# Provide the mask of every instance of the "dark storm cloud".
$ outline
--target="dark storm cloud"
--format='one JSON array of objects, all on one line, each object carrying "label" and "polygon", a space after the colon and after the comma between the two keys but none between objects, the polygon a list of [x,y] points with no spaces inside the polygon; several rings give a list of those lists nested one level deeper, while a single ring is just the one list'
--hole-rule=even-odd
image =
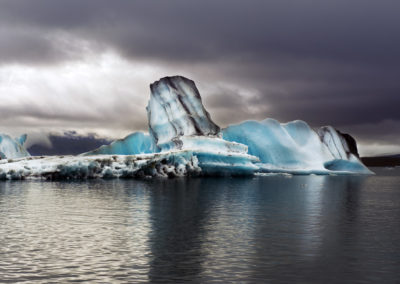
[{"label": "dark storm cloud", "polygon": [[[395,143],[399,140],[376,130],[377,126],[391,120],[391,125],[400,125],[400,82],[398,78],[400,73],[400,2],[395,0],[371,1],[354,0],[320,1],[305,0],[299,1],[172,1],[105,1],[101,0],[35,1],[0,1],[0,65],[15,62],[22,64],[38,63],[52,65],[81,57],[84,52],[101,52],[109,50],[116,52],[128,60],[140,60],[171,66],[171,70],[187,70],[201,86],[200,79],[218,87],[203,92],[204,100],[212,116],[221,124],[231,123],[233,117],[238,120],[272,117],[282,120],[303,119],[313,125],[332,124],[337,127],[357,131],[357,135],[366,140],[378,141],[384,136]],[[231,83],[230,87],[219,87],[220,82]],[[250,94],[236,87],[253,90]],[[129,107],[124,112],[129,113]]]},{"label": "dark storm cloud", "polygon": [[1,41],[0,42],[0,62],[2,63],[27,62],[53,61],[57,59],[59,54],[50,41],[33,32],[13,30],[15,31],[5,30],[0,30]]},{"label": "dark storm cloud", "polygon": [[84,136],[80,135],[75,132],[66,132],[62,134],[50,133],[48,138],[50,143],[46,145],[47,144],[40,143],[34,144],[29,146],[28,151],[31,155],[35,156],[50,155],[75,155],[87,152],[97,148],[103,145],[108,145],[112,141],[98,137],[94,134],[89,134]]},{"label": "dark storm cloud", "polygon": [[[8,127],[19,127],[23,125],[28,128],[53,126],[65,129],[90,127],[96,128],[100,125],[111,129],[118,125],[118,128],[128,131],[133,129],[140,130],[147,130],[147,122],[145,122],[145,115],[144,111],[139,114],[144,117],[141,119],[134,116],[132,111],[136,109],[127,104],[124,106],[120,106],[104,108],[94,108],[93,112],[89,113],[84,109],[78,110],[66,107],[62,108],[52,108],[46,105],[47,109],[35,106],[29,102],[17,107],[11,108],[0,105],[1,121]],[[117,118],[123,118],[121,121]]]},{"label": "dark storm cloud", "polygon": [[89,0],[50,1],[17,1],[1,1],[2,8],[0,14],[3,24],[31,27],[39,27],[42,31],[51,30],[61,30],[79,34],[115,47],[125,54],[135,56],[154,56],[171,60],[185,60],[222,58],[226,56],[246,56],[258,59],[284,54],[290,57],[315,58],[356,62],[363,64],[382,64],[395,66],[399,61],[399,46],[400,42],[398,12],[400,5],[399,1],[310,1],[252,1],[245,4],[241,1],[113,1]]}]

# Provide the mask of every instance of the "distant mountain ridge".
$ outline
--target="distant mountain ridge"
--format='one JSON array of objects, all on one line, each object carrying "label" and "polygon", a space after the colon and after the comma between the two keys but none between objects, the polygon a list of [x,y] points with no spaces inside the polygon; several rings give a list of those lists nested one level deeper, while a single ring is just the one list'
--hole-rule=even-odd
[{"label": "distant mountain ridge", "polygon": [[75,155],[83,153],[94,149],[99,147],[103,145],[107,145],[113,141],[105,138],[99,138],[95,135],[90,134],[85,136],[77,134],[75,131],[67,131],[63,135],[55,134],[50,134],[48,137],[51,143],[51,146],[40,144],[33,144],[27,149],[29,153],[33,156],[41,156],[64,155]]},{"label": "distant mountain ridge", "polygon": [[369,167],[391,167],[400,166],[400,154],[397,154],[393,155],[376,156],[372,157],[362,157],[361,159],[364,164]]}]

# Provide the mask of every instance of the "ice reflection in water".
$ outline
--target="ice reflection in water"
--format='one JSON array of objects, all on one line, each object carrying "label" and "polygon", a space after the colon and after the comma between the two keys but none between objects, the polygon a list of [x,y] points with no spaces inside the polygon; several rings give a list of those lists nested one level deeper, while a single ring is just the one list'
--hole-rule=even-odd
[{"label": "ice reflection in water", "polygon": [[399,239],[400,193],[397,186],[400,180],[399,176],[378,176],[373,177],[273,176],[249,178],[215,178],[137,181],[92,181],[84,183],[16,182],[0,183],[0,281],[54,282],[79,281],[106,282],[178,282],[192,280],[199,282],[221,281],[266,282],[282,282],[371,283],[375,281],[396,282],[400,252]]},{"label": "ice reflection in water", "polygon": [[146,279],[149,267],[147,241],[150,228],[148,212],[149,198],[145,184],[139,184],[133,192],[128,185],[117,182],[100,182],[85,183],[6,183],[1,185],[0,214],[1,233],[0,235],[1,251],[0,279],[15,281],[47,280],[62,281],[66,279],[92,281],[99,279],[106,282],[121,279]]}]

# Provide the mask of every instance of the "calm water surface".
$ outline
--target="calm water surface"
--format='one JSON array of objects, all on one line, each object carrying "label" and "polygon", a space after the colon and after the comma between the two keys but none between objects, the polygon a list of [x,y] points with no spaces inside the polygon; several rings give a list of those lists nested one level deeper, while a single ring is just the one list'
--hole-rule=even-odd
[{"label": "calm water surface", "polygon": [[135,181],[123,180],[76,182],[45,182],[33,181],[0,183],[0,282],[53,283],[79,282],[104,283],[130,283],[145,282],[176,283],[187,281],[197,282],[288,283],[400,283],[400,170],[378,170],[378,175],[369,177],[317,176],[268,176],[249,178],[218,178]]}]

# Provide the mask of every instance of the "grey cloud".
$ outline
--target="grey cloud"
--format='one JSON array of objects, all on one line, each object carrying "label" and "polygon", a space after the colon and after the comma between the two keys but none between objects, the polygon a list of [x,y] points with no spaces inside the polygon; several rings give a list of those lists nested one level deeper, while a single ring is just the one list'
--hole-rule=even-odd
[{"label": "grey cloud", "polygon": [[38,26],[44,30],[55,30],[59,29],[82,35],[90,39],[101,41],[118,49],[126,55],[137,56],[148,56],[172,60],[214,59],[229,56],[247,56],[259,58],[267,58],[282,54],[293,56],[355,62],[363,64],[377,64],[394,65],[399,62],[399,52],[400,38],[397,12],[400,5],[397,1],[353,1],[317,2],[308,0],[271,2],[267,1],[254,1],[245,4],[241,1],[203,1],[199,2],[177,1],[112,1],[62,1],[2,1],[1,18],[16,25]]},{"label": "grey cloud", "polygon": [[147,130],[148,127],[144,111],[139,113],[135,111],[135,107],[131,104],[124,107],[119,106],[115,108],[110,107],[110,112],[99,110],[96,115],[73,111],[69,112],[50,112],[44,109],[34,108],[27,106],[16,109],[17,108],[11,108],[9,109],[0,107],[1,118],[0,120],[2,125],[9,127],[18,127],[22,125],[27,128],[32,127],[47,127],[53,129],[57,127],[61,129],[72,129],[70,128],[80,129],[90,127],[102,127],[112,129],[121,129],[130,130],[134,129],[141,130]]},{"label": "grey cloud", "polygon": [[[204,87],[204,101],[212,116],[219,123],[223,125],[245,119],[261,119],[268,116],[284,121],[301,118],[314,126],[329,124],[346,129],[353,129],[361,139],[398,143],[398,137],[388,127],[383,135],[377,126],[387,121],[399,122],[400,88],[398,77],[400,73],[400,2],[395,0],[367,1],[356,0],[318,1],[307,0],[295,1],[185,1],[125,1],[85,0],[54,1],[50,0],[24,1],[0,1],[0,65],[15,62],[22,64],[52,64],[78,60],[88,52],[99,53],[111,50],[132,61],[140,60],[163,66],[176,73],[192,77],[201,86],[215,85],[212,89]],[[110,127],[113,123],[126,127],[146,129],[146,118],[143,111],[135,109],[127,92],[124,102],[114,103],[109,110],[101,109],[103,116],[88,114],[55,114],[47,111],[23,109],[19,113],[42,119],[58,119],[64,123],[85,120],[89,124]],[[238,86],[244,89],[253,89],[258,91],[252,95],[240,93]],[[15,115],[17,110],[2,109],[2,115]],[[132,117],[126,120],[117,116]],[[159,78],[150,78],[149,83]]]},{"label": "grey cloud", "polygon": [[260,105],[256,108],[248,106],[247,103],[246,98],[237,93],[230,91],[222,91],[209,95],[207,101],[207,105],[210,105],[209,111],[213,120],[217,123],[224,127],[230,124],[239,123],[244,120],[255,119],[259,120],[265,118],[268,112],[265,105]]},{"label": "grey cloud", "polygon": [[0,29],[0,35],[1,39],[0,44],[0,64],[11,63],[20,63],[21,61],[25,63],[32,63],[45,61],[46,62],[52,62],[60,60],[58,59],[64,57],[64,53],[54,47],[51,41],[34,31],[18,29],[14,30],[8,30]]},{"label": "grey cloud", "polygon": [[274,97],[266,97],[263,102],[271,104],[272,111],[271,115],[285,120],[301,119],[305,120],[314,125],[329,124],[340,126],[348,124],[356,124],[380,122],[386,119],[400,120],[400,114],[398,107],[400,104],[400,98],[397,90],[373,87],[374,88],[348,89],[338,88],[323,90],[317,89],[308,89],[299,91],[295,96],[287,98],[278,95]]}]

